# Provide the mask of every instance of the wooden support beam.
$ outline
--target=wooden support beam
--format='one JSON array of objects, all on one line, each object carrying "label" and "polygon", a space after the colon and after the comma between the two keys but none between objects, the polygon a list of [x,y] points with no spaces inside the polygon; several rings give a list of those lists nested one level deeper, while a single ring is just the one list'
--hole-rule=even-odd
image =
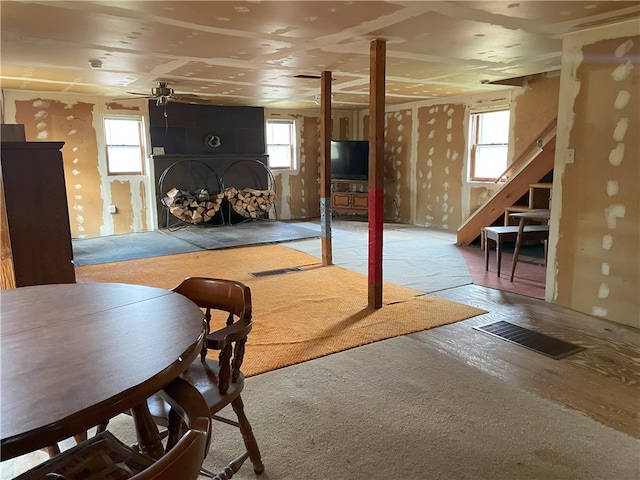
[{"label": "wooden support beam", "polygon": [[376,39],[370,42],[370,104],[369,111],[370,115],[369,130],[369,194],[368,229],[369,233],[368,284],[368,306],[377,309],[382,308],[382,285],[383,281],[382,268],[382,249],[383,245],[384,201],[384,126],[385,104],[385,71],[386,41]]},{"label": "wooden support beam", "polygon": [[331,224],[331,177],[330,154],[330,146],[332,131],[331,90],[331,72],[323,70],[321,78],[321,120],[320,131],[321,153],[320,180],[320,200],[322,261],[323,266],[327,266],[332,265],[332,247]]}]

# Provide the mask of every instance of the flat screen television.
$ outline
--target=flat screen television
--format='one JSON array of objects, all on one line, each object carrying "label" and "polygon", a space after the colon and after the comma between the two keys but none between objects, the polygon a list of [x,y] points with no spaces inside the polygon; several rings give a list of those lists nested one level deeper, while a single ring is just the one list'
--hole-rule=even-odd
[{"label": "flat screen television", "polygon": [[331,179],[357,180],[368,180],[368,165],[369,141],[331,141],[331,153],[330,157],[331,165]]}]

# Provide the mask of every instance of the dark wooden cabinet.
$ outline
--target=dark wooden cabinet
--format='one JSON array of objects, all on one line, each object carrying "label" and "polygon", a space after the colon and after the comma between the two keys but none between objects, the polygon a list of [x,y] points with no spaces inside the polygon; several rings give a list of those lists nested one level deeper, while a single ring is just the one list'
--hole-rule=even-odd
[{"label": "dark wooden cabinet", "polygon": [[56,283],[75,283],[75,274],[66,190],[61,149],[64,142],[1,142],[1,163],[7,220],[16,286],[23,286]]},{"label": "dark wooden cabinet", "polygon": [[368,215],[368,181],[332,179],[331,206],[332,212],[336,214],[349,214]]}]

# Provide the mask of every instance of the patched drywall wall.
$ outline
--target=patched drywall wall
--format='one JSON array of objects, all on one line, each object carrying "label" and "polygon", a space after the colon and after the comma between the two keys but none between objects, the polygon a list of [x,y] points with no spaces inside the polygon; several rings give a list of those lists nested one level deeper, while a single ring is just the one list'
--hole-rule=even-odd
[{"label": "patched drywall wall", "polygon": [[[113,206],[122,205],[132,205],[131,186],[129,181],[124,181],[116,180],[111,182],[110,181],[112,202]],[[133,216],[131,211],[128,208],[127,210],[114,213],[113,215],[114,223],[114,234],[129,233],[131,230],[131,226],[133,223]]]},{"label": "patched drywall wall", "polygon": [[551,76],[542,75],[530,79],[520,93],[516,93],[513,111],[514,118],[512,122],[513,127],[512,138],[513,147],[512,152],[512,158],[517,159],[529,145],[535,142],[540,134],[557,116],[559,92],[560,76],[558,74]]},{"label": "patched drywall wall", "polygon": [[[94,237],[122,233],[138,232],[155,228],[154,211],[146,207],[155,200],[147,197],[154,191],[148,188],[149,178],[153,177],[152,165],[145,165],[145,174],[136,176],[108,176],[104,140],[103,115],[135,115],[148,121],[146,100],[136,100],[126,105],[91,96],[9,91],[4,91],[5,101],[5,122],[24,124],[27,141],[63,141],[64,145],[62,150],[68,201],[71,233],[74,238]],[[108,213],[110,204],[116,206],[117,210],[115,214]]]},{"label": "patched drywall wall", "polygon": [[411,160],[412,144],[413,113],[411,109],[392,112],[385,114],[384,171],[384,218],[388,221],[396,221],[402,223],[411,223],[413,218],[412,192],[414,191],[414,164]]},{"label": "patched drywall wall", "polygon": [[416,169],[417,179],[415,223],[450,230],[456,230],[462,221],[462,210],[461,206],[463,170],[465,157],[465,142],[464,127],[465,109],[464,105],[444,104],[418,108],[418,132]]},{"label": "patched drywall wall", "polygon": [[[298,164],[296,170],[273,170],[276,189],[276,207],[278,214],[278,218],[283,220],[315,218],[320,217],[320,160],[321,156],[320,147],[320,111],[286,111],[265,109],[265,118],[293,119],[296,123],[298,133],[297,144]],[[341,111],[333,111],[332,116],[332,140],[339,140],[349,139],[348,135],[353,129],[353,112]]]},{"label": "patched drywall wall", "polygon": [[72,237],[99,237],[102,223],[103,202],[100,193],[101,181],[97,166],[98,148],[96,134],[93,124],[96,105],[89,103],[72,101],[66,102],[36,97],[29,100],[16,100],[15,105],[16,112],[15,117],[16,123],[24,125],[26,141],[64,141],[62,151],[69,212],[70,226]]},{"label": "patched drywall wall", "polygon": [[288,185],[291,197],[290,209],[292,218],[315,218],[320,215],[319,206],[319,181],[320,169],[319,117],[301,116],[299,124],[300,141],[299,152],[299,166],[297,175],[290,175],[288,179]]},{"label": "patched drywall wall", "polygon": [[[587,34],[570,36],[565,43],[561,97],[566,99],[561,105],[558,129],[558,147],[556,158],[549,261],[551,265],[547,277],[547,298],[569,308],[640,328],[640,290],[640,197],[638,193],[640,146],[640,36],[628,33],[639,31],[640,21],[635,21],[608,28],[597,29]],[[575,162],[567,162],[566,149],[575,149]]]},{"label": "patched drywall wall", "polygon": [[150,230],[145,216],[136,215],[137,212],[146,210],[146,186],[144,181],[137,180],[133,176],[130,180],[116,179],[110,180],[111,205],[115,206],[116,212],[110,214],[113,219],[113,230],[114,234],[119,234]]}]

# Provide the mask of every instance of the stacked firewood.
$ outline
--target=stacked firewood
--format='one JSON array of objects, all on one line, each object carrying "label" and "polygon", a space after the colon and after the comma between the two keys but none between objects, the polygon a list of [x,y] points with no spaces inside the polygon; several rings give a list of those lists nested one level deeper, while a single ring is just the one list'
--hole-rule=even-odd
[{"label": "stacked firewood", "polygon": [[225,193],[211,194],[205,189],[199,189],[192,193],[172,188],[162,200],[172,214],[184,222],[196,224],[206,222],[212,219],[220,209]]},{"label": "stacked firewood", "polygon": [[234,187],[230,187],[225,190],[225,195],[230,204],[235,212],[247,218],[257,219],[261,217],[269,211],[275,202],[275,192],[272,190],[257,190],[249,188],[244,188],[243,190],[239,190]]}]

